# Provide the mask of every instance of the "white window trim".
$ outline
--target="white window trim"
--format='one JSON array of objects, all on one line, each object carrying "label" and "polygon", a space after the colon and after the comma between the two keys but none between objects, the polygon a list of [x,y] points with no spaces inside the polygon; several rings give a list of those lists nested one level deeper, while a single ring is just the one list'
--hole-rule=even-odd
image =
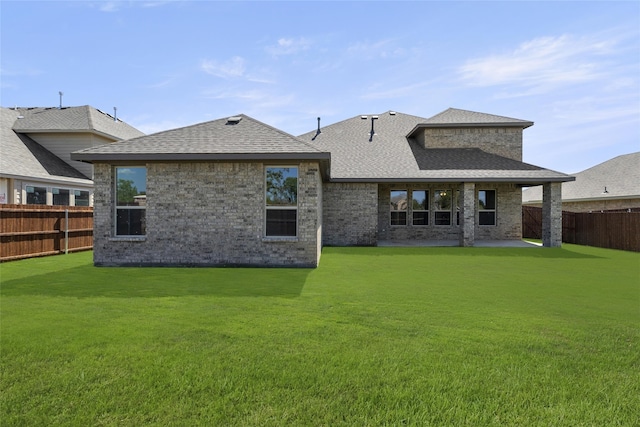
[{"label": "white window trim", "polygon": [[[145,230],[145,234],[141,235],[121,235],[117,234],[117,213],[118,209],[142,210],[146,210],[146,206],[119,206],[117,198],[118,197],[117,190],[117,169],[121,167],[125,169],[125,166],[113,166],[113,193],[114,207],[112,215],[113,215],[113,232],[112,239],[122,241],[138,241],[146,239],[146,227]],[[126,166],[132,168],[143,168],[147,171],[147,166],[138,165]]]},{"label": "white window trim", "polygon": [[[390,201],[389,210],[389,227],[406,227],[409,223],[409,189],[393,189],[393,188],[389,190],[390,200],[391,201],[391,197],[391,193],[395,191],[398,192],[405,192],[406,197],[407,205],[406,209],[402,210],[403,209],[393,210]],[[392,224],[392,212],[405,212],[405,224]]]},{"label": "white window trim", "polygon": [[[434,215],[433,220],[433,225],[437,227],[450,227],[454,226],[454,217],[453,213],[454,211],[453,194],[453,190],[445,188],[443,189],[437,189],[433,191],[434,195],[433,199]],[[440,192],[451,193],[451,199],[450,206],[449,210],[438,210],[436,193],[442,193]],[[449,213],[449,224],[437,224],[436,218],[438,213]]]},{"label": "white window trim", "polygon": [[[424,191],[427,199],[427,207],[431,206],[430,205],[430,189],[416,189],[411,191],[411,225],[417,227],[427,227],[431,225],[430,216],[430,209],[422,210],[424,209],[414,210],[413,207],[413,193],[417,191]],[[427,224],[414,224],[414,219],[413,212],[425,212],[427,215]]]},{"label": "white window trim", "polygon": [[[478,192],[478,204],[477,202],[478,208],[478,217],[477,222],[479,226],[484,227],[493,227],[497,226],[498,218],[497,212],[498,202],[498,193],[496,189],[479,189]],[[495,209],[484,209],[480,208],[480,202],[479,204],[480,196],[480,191],[493,191],[495,200]],[[480,212],[494,212],[494,224],[480,224]]]},{"label": "white window trim", "polygon": [[[263,204],[264,208],[263,223],[263,231],[262,240],[266,242],[291,241],[298,241],[299,231],[299,197],[300,175],[300,167],[298,164],[292,165],[272,165],[270,164],[263,167],[264,172],[263,179]],[[271,206],[267,205],[267,170],[271,168],[273,169],[280,168],[285,168],[289,169],[293,168],[297,168],[296,193],[296,206]],[[296,227],[295,236],[281,236],[267,235],[267,210],[296,210]]]}]

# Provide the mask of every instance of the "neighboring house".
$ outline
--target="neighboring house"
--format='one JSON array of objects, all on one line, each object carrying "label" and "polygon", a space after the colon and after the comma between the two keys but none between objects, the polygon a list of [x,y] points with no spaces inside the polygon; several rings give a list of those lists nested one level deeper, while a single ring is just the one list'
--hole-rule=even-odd
[{"label": "neighboring house", "polygon": [[72,160],[70,153],[79,149],[88,148],[143,135],[143,133],[123,122],[90,106],[47,108],[0,108],[0,203],[87,206],[91,205],[93,193],[92,165]]},{"label": "neighboring house", "polygon": [[[562,209],[571,212],[584,212],[616,210],[640,209],[640,152],[618,156],[576,174],[574,182],[566,182],[562,184]],[[533,206],[542,206],[542,187],[533,187],[523,190],[522,195],[522,201],[524,205]]]},{"label": "neighboring house", "polygon": [[94,262],[98,265],[234,265],[317,266],[323,245],[374,245],[383,240],[458,240],[461,246],[472,246],[476,239],[500,240],[521,238],[521,186],[540,184],[545,185],[545,246],[561,245],[561,183],[574,178],[522,162],[522,131],[533,122],[461,110],[450,109],[429,119],[392,112],[371,116],[359,116],[295,137],[244,115],[199,124],[72,153],[72,159],[93,163],[96,188],[94,210]]}]

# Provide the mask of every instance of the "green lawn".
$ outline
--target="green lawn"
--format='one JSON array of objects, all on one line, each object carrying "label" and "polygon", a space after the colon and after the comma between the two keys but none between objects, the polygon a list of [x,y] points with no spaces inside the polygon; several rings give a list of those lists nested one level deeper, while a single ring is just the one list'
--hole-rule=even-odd
[{"label": "green lawn", "polygon": [[561,248],[325,248],[319,269],[94,268],[89,252],[1,264],[1,396],[0,425],[78,425],[159,426],[228,425],[267,426],[295,425],[548,426],[637,426],[640,403],[640,254],[569,245]]}]

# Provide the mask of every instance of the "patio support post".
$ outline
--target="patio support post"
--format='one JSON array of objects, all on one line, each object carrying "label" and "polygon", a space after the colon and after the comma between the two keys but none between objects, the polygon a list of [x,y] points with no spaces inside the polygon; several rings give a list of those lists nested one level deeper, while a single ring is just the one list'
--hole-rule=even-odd
[{"label": "patio support post", "polygon": [[461,200],[459,202],[460,206],[460,246],[473,246],[475,239],[475,183],[469,183],[465,182],[460,185]]},{"label": "patio support post", "polygon": [[544,247],[560,247],[562,243],[562,187],[560,182],[551,182],[543,184],[543,200],[542,223],[542,239]]}]

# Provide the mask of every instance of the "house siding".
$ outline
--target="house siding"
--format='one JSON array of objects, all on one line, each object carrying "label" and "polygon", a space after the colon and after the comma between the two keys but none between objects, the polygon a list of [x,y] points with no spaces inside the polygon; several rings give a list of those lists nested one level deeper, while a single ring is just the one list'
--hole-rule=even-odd
[{"label": "house siding", "polygon": [[113,201],[113,167],[107,164],[95,164],[94,173],[95,184],[94,261],[96,265],[187,265],[202,266],[225,265],[314,267],[318,264],[321,246],[318,237],[322,232],[322,185],[317,162],[281,165],[298,166],[298,236],[294,239],[264,238],[265,206],[265,165],[261,163],[219,162],[147,163],[146,235],[143,239],[113,237],[114,206]]},{"label": "house siding", "polygon": [[71,160],[70,153],[74,151],[94,147],[105,144],[111,143],[115,140],[88,133],[72,133],[29,133],[29,137],[57,156],[65,162],[82,173],[88,178],[91,179],[93,171],[92,165],[77,161]]},{"label": "house siding", "polygon": [[[440,190],[462,191],[460,183],[410,183],[406,184],[379,184],[378,203],[378,239],[395,241],[412,240],[459,240],[462,230],[461,225],[456,225],[456,212],[452,211],[452,225],[435,225],[434,192]],[[522,235],[521,204],[521,190],[515,184],[495,183],[475,183],[474,196],[474,232],[475,240],[512,240],[521,239]],[[397,226],[390,226],[390,190],[429,190],[429,225],[411,225],[412,219],[411,199],[408,200],[407,225]],[[478,221],[477,197],[479,190],[496,190],[496,225],[479,226]],[[411,192],[407,196],[411,198]]]},{"label": "house siding", "polygon": [[522,161],[522,129],[511,127],[466,127],[462,128],[425,128],[423,135],[418,135],[414,138],[419,144],[425,148],[478,148],[488,153],[497,155],[519,161]]},{"label": "house siding", "polygon": [[323,187],[323,225],[324,229],[323,244],[330,246],[376,246],[377,239],[378,183],[325,183]]}]

